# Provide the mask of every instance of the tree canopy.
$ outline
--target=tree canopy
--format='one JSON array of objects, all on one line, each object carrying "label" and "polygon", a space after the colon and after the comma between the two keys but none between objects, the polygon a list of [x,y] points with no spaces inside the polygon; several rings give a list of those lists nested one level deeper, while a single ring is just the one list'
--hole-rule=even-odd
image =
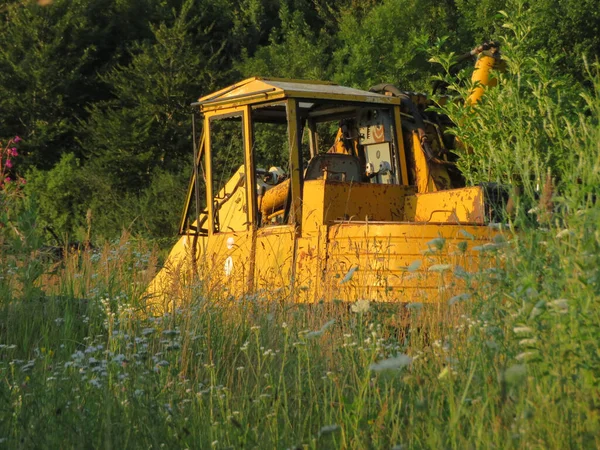
[{"label": "tree canopy", "polygon": [[585,80],[584,59],[595,60],[600,53],[600,11],[595,0],[542,0],[530,3],[519,0],[121,0],[55,0],[51,1],[9,0],[0,9],[0,138],[21,135],[20,167],[28,169],[28,194],[37,196],[42,220],[58,233],[76,235],[85,227],[87,213],[91,210],[96,234],[108,238],[118,235],[123,227],[150,237],[173,236],[189,174],[191,155],[190,103],[201,96],[245,77],[258,75],[331,80],[364,89],[381,82],[393,83],[405,89],[427,91],[438,67],[429,62],[431,48],[437,46],[446,52],[463,53],[485,40],[502,36],[505,24],[516,18],[527,24],[527,38],[521,41],[521,53],[546,59],[577,81]]}]

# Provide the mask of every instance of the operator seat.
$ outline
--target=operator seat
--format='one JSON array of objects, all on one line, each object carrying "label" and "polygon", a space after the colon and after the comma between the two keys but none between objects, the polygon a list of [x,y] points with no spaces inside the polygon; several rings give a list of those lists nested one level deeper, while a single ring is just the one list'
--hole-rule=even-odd
[{"label": "operator seat", "polygon": [[[353,182],[361,182],[362,179],[360,161],[356,156],[344,154],[329,153],[317,155],[310,160],[306,169],[304,179],[305,181],[326,179],[330,181]],[[289,195],[290,184],[290,180],[287,179],[265,192],[259,202],[259,206],[262,216],[262,223],[266,224],[274,217],[279,217],[284,213],[285,205]]]}]

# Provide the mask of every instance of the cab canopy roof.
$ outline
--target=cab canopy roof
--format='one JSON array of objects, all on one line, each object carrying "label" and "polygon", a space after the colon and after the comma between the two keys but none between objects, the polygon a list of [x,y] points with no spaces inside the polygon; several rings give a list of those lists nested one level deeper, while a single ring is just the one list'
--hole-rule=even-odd
[{"label": "cab canopy roof", "polygon": [[311,101],[326,101],[363,103],[362,102],[385,105],[400,104],[400,99],[367,91],[341,86],[331,82],[272,78],[252,77],[237,83],[206,96],[202,97],[193,105],[200,105],[203,112],[247,104],[254,104],[289,98]]}]

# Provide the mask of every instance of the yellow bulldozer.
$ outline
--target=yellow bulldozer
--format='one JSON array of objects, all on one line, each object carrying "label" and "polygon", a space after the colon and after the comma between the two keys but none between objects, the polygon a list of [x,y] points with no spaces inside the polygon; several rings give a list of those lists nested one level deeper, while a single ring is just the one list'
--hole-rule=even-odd
[{"label": "yellow bulldozer", "polygon": [[[482,264],[480,249],[497,236],[499,204],[506,200],[506,191],[494,185],[466,186],[456,166],[452,150],[457,144],[445,131],[453,125],[445,116],[427,110],[432,103],[422,94],[403,92],[391,85],[380,85],[365,91],[327,82],[252,77],[199,99],[192,106],[200,110],[203,131],[198,139],[194,128],[194,167],[180,226],[180,238],[147,291],[149,305],[165,313],[185,301],[186,286],[196,285],[215,298],[241,298],[246,295],[272,297],[298,302],[365,299],[386,302],[433,302],[443,300],[460,288],[451,274],[455,269],[474,270]],[[474,88],[468,102],[474,105],[494,79],[489,75],[501,61],[497,43],[482,45],[467,54],[477,57]]]}]

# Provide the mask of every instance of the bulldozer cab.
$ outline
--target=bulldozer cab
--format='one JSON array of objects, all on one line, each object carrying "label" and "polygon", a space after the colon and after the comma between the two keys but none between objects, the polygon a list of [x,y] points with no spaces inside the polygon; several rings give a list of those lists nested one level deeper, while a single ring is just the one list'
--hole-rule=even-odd
[{"label": "bulldozer cab", "polygon": [[[180,238],[146,293],[161,304],[156,310],[168,311],[197,276],[210,297],[258,295],[275,290],[277,298],[303,302],[342,298],[368,298],[379,301],[436,298],[430,274],[405,276],[406,267],[420,257],[432,239],[448,239],[455,243],[470,235],[475,242],[486,242],[486,192],[481,186],[462,188],[460,177],[453,177],[441,125],[422,115],[428,104],[416,93],[363,91],[326,82],[251,78],[201,98],[196,104],[202,116],[202,136],[195,138],[195,165],[180,225]],[[467,246],[448,249],[448,258],[465,257]],[[361,268],[353,283],[340,283],[346,274]]]},{"label": "bulldozer cab", "polygon": [[[222,278],[232,292],[242,292],[286,284],[296,276],[297,255],[302,254],[311,277],[322,269],[318,260],[325,257],[323,226],[335,220],[390,220],[400,218],[402,196],[388,195],[388,187],[410,191],[401,129],[400,100],[394,97],[323,82],[251,78],[200,99],[194,106],[198,106],[202,115],[202,132],[197,145],[196,165],[189,189],[180,227],[181,236],[194,238],[194,257],[203,261],[206,266],[197,270]],[[381,188],[374,193],[363,188],[372,186]],[[364,186],[352,194],[355,186]]]},{"label": "bulldozer cab", "polygon": [[[222,232],[235,232],[277,225],[292,225],[301,230],[304,199],[304,182],[312,180],[328,180],[343,183],[358,183],[408,185],[408,177],[400,124],[400,101],[393,97],[322,82],[251,78],[203,98],[197,103],[203,116],[202,136],[198,145],[197,172],[200,176],[192,179],[180,228],[181,234],[198,233],[207,236]],[[194,207],[194,193],[198,182],[205,201],[200,202],[204,207]],[[189,226],[198,220],[194,215],[205,215],[205,220],[197,226]]]}]

